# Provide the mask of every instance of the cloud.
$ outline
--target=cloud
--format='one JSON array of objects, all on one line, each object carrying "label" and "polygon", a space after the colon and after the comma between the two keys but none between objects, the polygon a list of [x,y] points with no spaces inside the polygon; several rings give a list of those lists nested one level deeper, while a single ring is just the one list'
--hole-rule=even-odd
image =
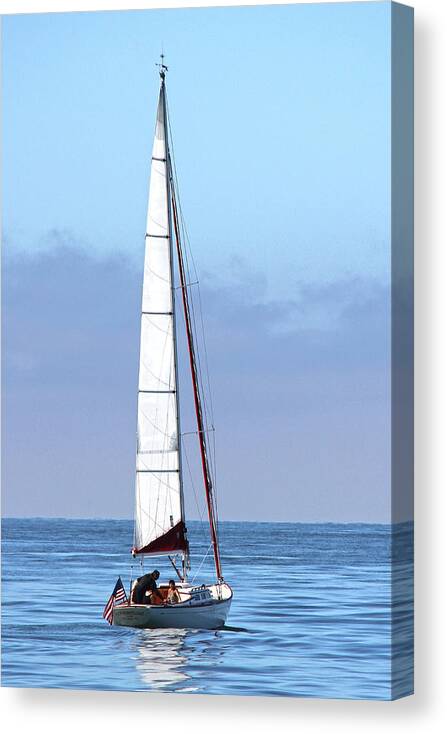
[{"label": "cloud", "polygon": [[[386,520],[389,507],[389,293],[385,286],[373,280],[354,278],[319,284],[297,284],[295,299],[268,301],[265,276],[250,270],[242,260],[232,261],[226,278],[203,273],[201,293],[218,441],[218,463],[221,516],[228,518],[294,520]],[[132,513],[141,272],[123,255],[100,258],[53,232],[53,248],[35,255],[7,253],[4,264],[4,303],[5,485],[4,510],[7,514],[96,516],[128,516]],[[194,429],[188,374],[182,375],[182,385],[185,404],[183,430]],[[195,309],[198,331],[201,325],[195,293]],[[184,356],[185,340],[179,340],[180,358]],[[184,443],[193,450],[194,437]]]}]

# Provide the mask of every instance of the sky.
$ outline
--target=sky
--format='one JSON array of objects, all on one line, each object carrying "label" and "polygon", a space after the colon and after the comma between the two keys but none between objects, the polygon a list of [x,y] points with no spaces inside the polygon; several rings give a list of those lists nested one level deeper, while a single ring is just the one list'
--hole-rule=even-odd
[{"label": "sky", "polygon": [[[390,8],[387,2],[18,16],[3,21],[3,389],[3,514],[11,515],[132,517],[133,508],[139,313],[150,156],[158,89],[157,60],[162,47],[168,66],[168,99],[182,204],[201,287],[216,429],[219,517],[240,520],[388,522],[390,516]],[[194,428],[185,374],[183,431]],[[190,492],[186,499],[188,515],[194,517],[204,510]]]}]

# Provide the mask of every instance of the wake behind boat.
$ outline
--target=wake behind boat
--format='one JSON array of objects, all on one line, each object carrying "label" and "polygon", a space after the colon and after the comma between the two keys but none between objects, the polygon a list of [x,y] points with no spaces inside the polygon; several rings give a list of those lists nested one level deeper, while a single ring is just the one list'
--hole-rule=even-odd
[{"label": "wake behind boat", "polygon": [[[156,577],[144,575],[131,584],[128,597],[119,578],[104,611],[104,617],[113,625],[141,628],[176,628],[217,629],[224,625],[231,605],[232,589],[223,579],[217,529],[217,516],[208,449],[208,430],[205,420],[190,303],[181,235],[183,231],[171,155],[165,81],[167,68],[161,56],[160,86],[155,134],[152,154],[143,284],[139,370],[135,525],[133,557],[140,559],[142,569],[145,558],[164,557],[174,569],[178,583],[156,585]],[[176,309],[175,298],[176,290],[180,290],[187,341],[189,370],[191,374],[201,469],[204,485],[211,542],[216,572],[216,583],[199,585],[189,582],[190,558],[185,520],[178,373]],[[176,285],[174,263],[174,240],[179,284]],[[147,576],[147,592],[143,584]]]}]

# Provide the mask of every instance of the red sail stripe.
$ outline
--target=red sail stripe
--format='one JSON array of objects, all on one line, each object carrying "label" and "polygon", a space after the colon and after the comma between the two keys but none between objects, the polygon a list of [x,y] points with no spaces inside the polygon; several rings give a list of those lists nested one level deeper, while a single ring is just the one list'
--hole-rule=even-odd
[{"label": "red sail stripe", "polygon": [[136,554],[151,554],[179,551],[183,551],[186,552],[188,548],[188,542],[186,538],[186,528],[183,522],[181,521],[164,534],[147,545],[141,548],[135,548],[133,552]]}]

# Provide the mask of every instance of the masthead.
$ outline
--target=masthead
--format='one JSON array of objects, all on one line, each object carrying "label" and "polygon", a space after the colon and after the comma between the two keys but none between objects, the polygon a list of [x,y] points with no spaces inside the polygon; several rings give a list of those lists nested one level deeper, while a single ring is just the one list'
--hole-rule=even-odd
[{"label": "masthead", "polygon": [[168,67],[164,64],[164,55],[162,52],[160,55],[161,62],[156,64],[156,65],[159,69],[159,73],[162,80],[164,80],[166,71],[168,71]]}]

